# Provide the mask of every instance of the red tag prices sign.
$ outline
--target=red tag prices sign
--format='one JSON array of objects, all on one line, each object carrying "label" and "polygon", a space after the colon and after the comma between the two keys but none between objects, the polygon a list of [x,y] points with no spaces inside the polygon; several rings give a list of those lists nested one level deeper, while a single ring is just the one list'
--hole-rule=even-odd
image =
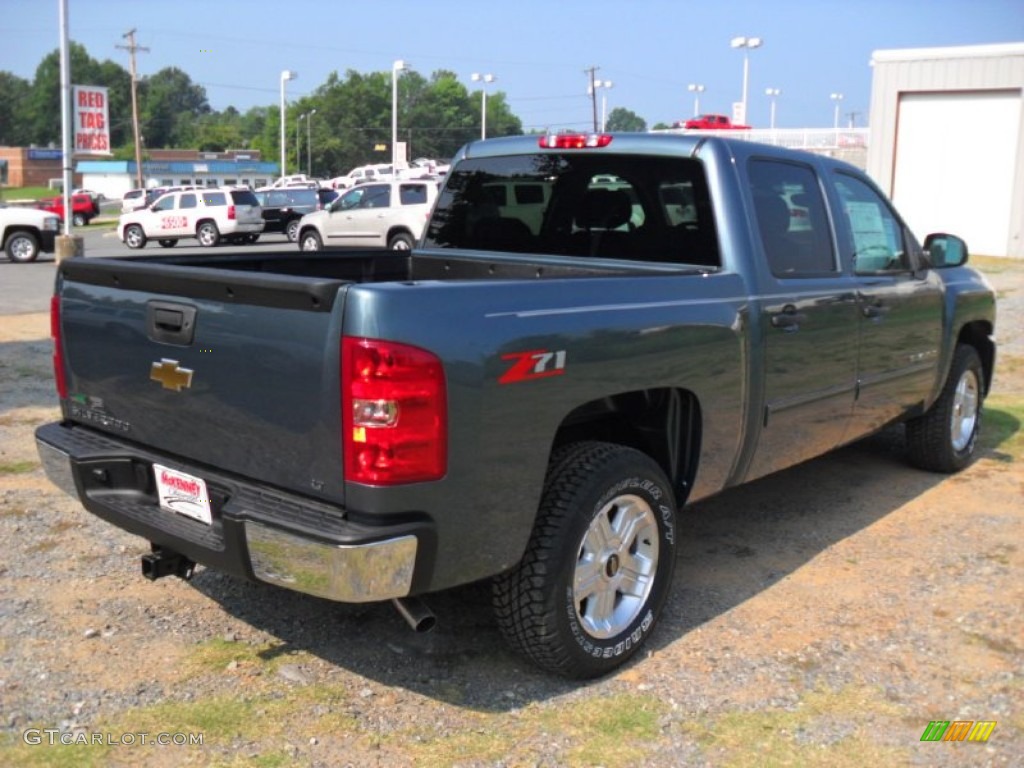
[{"label": "red tag prices sign", "polygon": [[110,154],[110,143],[107,87],[74,85],[72,97],[74,106],[73,129],[75,154]]}]

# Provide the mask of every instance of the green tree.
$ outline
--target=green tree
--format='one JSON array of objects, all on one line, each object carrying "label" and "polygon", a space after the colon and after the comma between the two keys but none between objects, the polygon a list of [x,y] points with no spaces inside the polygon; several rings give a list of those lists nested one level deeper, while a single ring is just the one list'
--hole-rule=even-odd
[{"label": "green tree", "polygon": [[19,146],[29,143],[29,134],[26,116],[31,88],[30,82],[7,71],[0,71],[0,145]]},{"label": "green tree", "polygon": [[[122,67],[110,60],[99,62],[91,58],[82,44],[71,41],[69,45],[69,55],[71,84],[104,86],[108,88],[109,117],[111,124],[111,142],[115,147],[131,136],[130,109],[127,123],[122,116],[123,105],[130,104],[130,76]],[[43,59],[37,67],[31,91],[25,102],[23,117],[27,133],[27,142],[43,145],[52,144],[61,145],[60,58],[59,49],[55,49]]]},{"label": "green tree", "polygon": [[192,83],[190,77],[182,70],[176,67],[169,67],[160,70],[139,83],[140,123],[145,145],[150,148],[193,148],[196,140],[196,118],[210,114],[211,110],[203,87]]},{"label": "green tree", "polygon": [[639,116],[630,110],[621,107],[613,109],[609,114],[606,124],[606,129],[610,132],[642,132],[646,131],[646,122]]}]

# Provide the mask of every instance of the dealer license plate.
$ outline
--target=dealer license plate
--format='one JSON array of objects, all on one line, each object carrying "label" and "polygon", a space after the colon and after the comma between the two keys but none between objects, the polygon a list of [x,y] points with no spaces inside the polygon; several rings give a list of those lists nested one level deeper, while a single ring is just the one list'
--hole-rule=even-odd
[{"label": "dealer license plate", "polygon": [[164,509],[190,517],[209,525],[212,521],[210,502],[205,480],[158,464],[153,465],[160,506]]}]

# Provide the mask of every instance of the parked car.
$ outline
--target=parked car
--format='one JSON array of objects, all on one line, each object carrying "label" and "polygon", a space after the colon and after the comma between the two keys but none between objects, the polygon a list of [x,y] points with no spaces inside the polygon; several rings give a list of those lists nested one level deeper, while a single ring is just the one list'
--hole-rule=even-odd
[{"label": "parked car", "polygon": [[263,232],[283,232],[291,242],[297,242],[300,221],[304,215],[323,209],[338,197],[338,193],[331,189],[316,189],[308,187],[281,187],[283,188],[259,190],[255,193],[260,204],[265,225]]},{"label": "parked car", "polygon": [[394,176],[393,166],[389,164],[364,165],[353,169],[347,174],[329,180],[329,187],[336,189],[347,189],[356,185],[373,181],[392,180]]},{"label": "parked car", "polygon": [[135,249],[144,247],[149,239],[156,239],[162,247],[173,247],[182,238],[197,238],[201,246],[213,247],[224,239],[239,243],[256,241],[265,227],[259,202],[253,192],[245,189],[212,188],[202,190],[185,190],[166,193],[148,208],[121,215],[118,226],[118,237],[129,247]]},{"label": "parked car", "polygon": [[752,126],[733,123],[728,116],[717,114],[703,114],[687,120],[680,126],[678,120],[674,127],[682,127],[687,129],[708,130],[748,130]]},{"label": "parked car", "polygon": [[0,200],[0,247],[12,262],[24,263],[34,261],[40,252],[53,253],[60,222],[58,217],[33,208],[8,206]]},{"label": "parked car", "polygon": [[345,192],[325,209],[302,217],[299,226],[299,248],[305,251],[319,251],[325,247],[350,246],[373,247],[386,247],[393,250],[409,250],[420,237],[438,192],[438,182],[431,180],[417,180],[361,184]]},{"label": "parked car", "polygon": [[121,214],[128,213],[146,206],[146,190],[142,188],[137,188],[126,191],[122,198]]},{"label": "parked car", "polygon": [[[88,194],[71,194],[72,221],[75,226],[85,226],[100,213],[100,207],[98,201]],[[39,209],[55,214],[62,220],[64,219],[64,203],[63,196],[41,199],[36,203]]]}]

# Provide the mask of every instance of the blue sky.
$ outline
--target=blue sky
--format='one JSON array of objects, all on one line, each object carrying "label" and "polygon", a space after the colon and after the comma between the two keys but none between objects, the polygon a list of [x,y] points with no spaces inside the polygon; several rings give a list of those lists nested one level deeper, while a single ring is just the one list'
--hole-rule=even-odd
[{"label": "blue sky", "polygon": [[[137,43],[150,49],[137,55],[140,76],[175,65],[204,87],[213,109],[278,104],[281,70],[297,70],[299,78],[286,84],[288,100],[312,93],[332,71],[390,71],[394,60],[401,58],[424,77],[441,68],[456,72],[472,91],[472,72],[496,76],[489,92],[501,91],[526,128],[588,128],[593,120],[586,68],[599,67],[596,77],[614,84],[604,94],[608,110],[625,106],[653,125],[691,116],[695,104],[689,84],[704,84],[700,110],[728,113],[743,91],[743,52],[729,47],[735,36],[761,37],[764,45],[749,52],[748,123],[766,127],[770,118],[766,88],[777,88],[777,127],[829,127],[834,119],[831,93],[842,93],[842,124],[867,125],[871,78],[870,58],[873,50],[1024,42],[1024,0],[562,0],[493,2],[458,0],[67,0],[70,38],[85,45],[93,59],[113,59],[128,69],[128,52],[116,48],[129,28],[137,28]],[[58,0],[0,0],[0,68],[30,80],[42,57],[59,46]]]}]

